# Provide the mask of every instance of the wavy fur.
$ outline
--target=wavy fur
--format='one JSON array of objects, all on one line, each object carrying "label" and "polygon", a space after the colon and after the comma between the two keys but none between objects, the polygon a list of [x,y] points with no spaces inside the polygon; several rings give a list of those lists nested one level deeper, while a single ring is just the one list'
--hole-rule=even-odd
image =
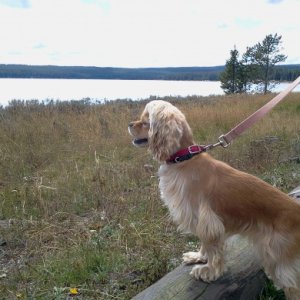
[{"label": "wavy fur", "polygon": [[200,238],[201,244],[199,252],[189,252],[182,255],[185,263],[202,263],[194,266],[191,273],[197,278],[208,282],[217,279],[224,272],[223,249],[224,242],[227,237],[234,234],[241,234],[247,237],[253,244],[265,270],[277,286],[285,290],[287,299],[300,299],[300,206],[296,201],[277,189],[252,175],[239,171],[220,161],[216,160],[206,153],[202,153],[189,160],[176,164],[166,164],[165,162],[173,153],[194,143],[192,132],[184,116],[176,107],[165,101],[157,100],[147,104],[140,120],[130,123],[129,131],[134,137],[147,141],[148,147],[154,158],[161,163],[159,171],[161,196],[165,204],[169,208],[170,214],[181,230],[192,233]]}]

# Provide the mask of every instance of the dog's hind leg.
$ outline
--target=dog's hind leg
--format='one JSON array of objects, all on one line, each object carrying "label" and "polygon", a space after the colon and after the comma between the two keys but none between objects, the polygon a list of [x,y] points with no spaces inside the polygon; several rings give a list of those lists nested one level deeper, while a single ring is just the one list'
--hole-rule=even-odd
[{"label": "dog's hind leg", "polygon": [[285,288],[283,289],[287,300],[300,300],[300,291],[299,289],[291,288]]},{"label": "dog's hind leg", "polygon": [[[285,295],[287,300],[300,300],[300,279],[299,272],[300,260],[297,259],[288,263],[286,261],[283,263],[278,263],[278,262],[271,267],[271,269],[269,265],[268,271],[271,276],[269,277],[273,280],[275,287],[284,289]],[[265,267],[266,270],[266,266]]]}]

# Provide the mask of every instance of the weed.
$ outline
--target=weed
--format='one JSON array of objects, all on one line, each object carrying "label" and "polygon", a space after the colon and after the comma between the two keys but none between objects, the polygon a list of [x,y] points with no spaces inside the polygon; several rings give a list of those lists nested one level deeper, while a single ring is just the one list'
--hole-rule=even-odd
[{"label": "weed", "polygon": [[[177,232],[159,198],[158,183],[156,175],[157,165],[145,150],[134,148],[127,133],[127,123],[136,118],[146,102],[118,101],[94,105],[88,101],[56,102],[51,101],[46,103],[16,101],[0,110],[0,269],[1,278],[0,293],[2,299],[66,299],[71,288],[77,288],[83,299],[128,299],[157,280],[180,263],[181,252],[197,247],[196,239]],[[233,143],[229,149],[217,149],[211,154],[238,168],[256,175],[287,192],[300,184],[299,172],[300,140],[299,95],[295,92],[261,121]],[[243,96],[210,97],[166,98],[184,111],[198,142],[204,144],[215,142],[218,136],[227,131],[266,102],[269,96]]]},{"label": "weed", "polygon": [[261,294],[259,298],[259,300],[284,300],[286,299],[283,291],[276,288],[270,280],[267,280],[267,282],[264,289]]}]

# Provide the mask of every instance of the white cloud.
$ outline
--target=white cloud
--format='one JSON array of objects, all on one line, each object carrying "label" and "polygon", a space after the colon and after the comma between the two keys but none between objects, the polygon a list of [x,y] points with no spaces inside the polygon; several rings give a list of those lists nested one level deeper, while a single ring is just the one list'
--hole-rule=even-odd
[{"label": "white cloud", "polygon": [[300,8],[300,0],[275,1],[259,0],[248,1],[234,0],[227,1],[217,0],[206,1],[202,0],[80,0],[33,0],[29,1],[9,1],[20,5],[0,6],[0,63],[54,64],[65,65],[126,66],[132,67],[147,66],[184,66],[217,65],[224,64],[229,55],[229,52],[235,44],[240,52],[264,38],[268,34],[277,33],[282,35],[284,51],[289,57],[289,62],[300,63],[300,45],[296,41],[300,28],[298,13]]}]

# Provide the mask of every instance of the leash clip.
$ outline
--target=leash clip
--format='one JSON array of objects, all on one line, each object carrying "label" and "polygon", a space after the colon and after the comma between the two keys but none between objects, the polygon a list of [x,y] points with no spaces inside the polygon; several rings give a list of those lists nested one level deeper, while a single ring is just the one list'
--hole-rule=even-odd
[{"label": "leash clip", "polygon": [[224,148],[227,148],[230,144],[231,143],[227,141],[224,135],[222,135],[218,138],[219,142],[215,145],[220,145]]},{"label": "leash clip", "polygon": [[231,143],[227,141],[225,137],[225,135],[221,135],[218,139],[218,142],[214,144],[210,144],[204,147],[204,151],[208,151],[218,146],[222,146],[223,148],[227,148],[230,144]]}]

